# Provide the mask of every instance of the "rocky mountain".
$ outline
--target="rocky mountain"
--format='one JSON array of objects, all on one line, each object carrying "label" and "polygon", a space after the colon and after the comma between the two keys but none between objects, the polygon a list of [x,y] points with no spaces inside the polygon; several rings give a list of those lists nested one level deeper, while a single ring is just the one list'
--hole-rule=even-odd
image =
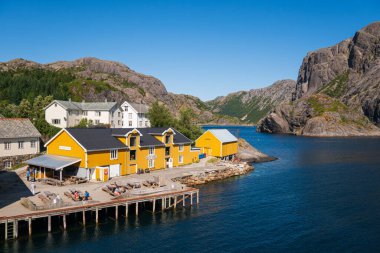
[{"label": "rocky mountain", "polygon": [[[94,58],[83,58],[72,61],[62,61],[46,64],[41,64],[34,62],[21,59],[16,59],[8,62],[0,63],[0,88],[3,92],[3,97],[0,96],[0,100],[17,97],[16,102],[20,98],[25,98],[37,95],[43,93],[54,94],[56,99],[66,99],[70,98],[75,101],[104,101],[104,100],[121,102],[125,100],[137,103],[143,103],[149,105],[158,100],[165,104],[176,116],[183,108],[192,108],[198,117],[198,121],[202,123],[224,123],[237,122],[234,118],[217,115],[209,110],[207,105],[198,98],[193,96],[180,94],[174,94],[167,91],[163,83],[155,77],[138,73],[122,63]],[[13,90],[12,84],[16,82],[14,77],[18,77],[17,84],[25,82],[24,89],[30,92],[24,97]],[[46,85],[39,82],[46,79]]]},{"label": "rocky mountain", "polygon": [[213,112],[220,114],[227,115],[240,118],[244,123],[256,123],[276,106],[283,102],[290,102],[295,88],[296,82],[292,80],[280,80],[265,88],[258,89],[254,89],[247,91],[241,91],[229,94],[226,96],[218,97],[215,99],[207,102]]},{"label": "rocky mountain", "polygon": [[[356,32],[354,36],[333,46],[308,53],[303,60],[300,68],[296,86],[292,96],[293,103],[280,105],[264,119],[260,121],[259,131],[268,132],[306,134],[313,132],[313,135],[377,135],[378,128],[373,128],[373,124],[380,126],[380,22],[375,22]],[[338,101],[347,106],[346,113],[341,110],[334,111],[332,107],[328,111],[328,115],[311,113],[309,99],[323,98],[320,102],[334,103]],[[360,115],[364,115],[369,119],[370,123],[364,126],[368,131],[363,128],[359,131],[356,124]],[[345,121],[349,113],[356,119]],[[291,114],[296,114],[295,118]]]}]

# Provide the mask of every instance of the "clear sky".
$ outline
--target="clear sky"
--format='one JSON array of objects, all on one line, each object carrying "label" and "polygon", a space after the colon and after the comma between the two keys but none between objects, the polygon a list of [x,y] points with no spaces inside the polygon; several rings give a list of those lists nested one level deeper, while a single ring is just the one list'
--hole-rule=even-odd
[{"label": "clear sky", "polygon": [[16,58],[22,58],[44,63],[60,60],[72,60],[83,57],[89,56],[122,62],[138,72],[155,76],[163,82],[169,91],[194,95],[206,100],[235,91],[264,87],[280,79],[296,79],[300,63],[307,52],[331,45],[354,35],[354,32],[372,22],[380,20],[380,1],[350,0],[310,1],[304,0],[294,1],[276,0],[246,1],[167,0],[101,1],[35,1],[0,0],[0,61],[7,61]]}]

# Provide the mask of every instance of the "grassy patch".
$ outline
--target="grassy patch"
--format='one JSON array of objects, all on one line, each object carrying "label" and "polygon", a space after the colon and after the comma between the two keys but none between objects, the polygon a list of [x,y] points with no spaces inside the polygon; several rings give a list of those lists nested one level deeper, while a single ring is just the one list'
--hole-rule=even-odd
[{"label": "grassy patch", "polygon": [[324,86],[320,89],[320,93],[323,93],[331,97],[338,98],[342,97],[346,91],[347,89],[347,85],[349,77],[349,72],[348,70],[334,78],[331,82]]},{"label": "grassy patch", "polygon": [[80,101],[88,93],[92,90],[93,90],[98,94],[102,92],[111,90],[112,91],[116,91],[118,90],[111,86],[107,83],[103,81],[90,80],[86,79],[77,79],[67,84],[68,87],[72,96],[72,100],[76,101]]}]

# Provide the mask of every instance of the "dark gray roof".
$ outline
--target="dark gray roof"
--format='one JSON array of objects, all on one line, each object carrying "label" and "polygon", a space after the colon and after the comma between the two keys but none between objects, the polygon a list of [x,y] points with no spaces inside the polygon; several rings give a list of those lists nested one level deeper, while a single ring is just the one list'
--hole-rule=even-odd
[{"label": "dark gray roof", "polygon": [[[141,147],[158,146],[164,146],[164,144],[155,138],[155,137],[151,135],[145,130],[150,128],[136,128],[139,132],[143,135],[140,138],[140,145]],[[135,129],[135,128],[114,128],[112,130],[112,134],[115,136],[124,136],[129,132]]]},{"label": "dark gray roof", "polygon": [[0,118],[0,138],[17,138],[36,137],[40,137],[41,135],[29,119],[21,118]]},{"label": "dark gray roof", "polygon": [[128,149],[128,147],[112,135],[112,129],[108,128],[67,128],[66,130],[88,151],[102,150],[115,149]]},{"label": "dark gray roof", "polygon": [[[154,135],[162,135],[164,131],[168,130],[170,128],[165,127],[160,127],[162,128],[136,128],[138,130],[142,135],[140,143],[141,146],[163,146],[164,144],[155,138]],[[174,139],[174,144],[185,144],[192,143],[192,141],[174,128],[171,128],[175,132]],[[123,136],[127,134],[128,132],[133,130],[134,128],[122,128],[116,129],[112,129],[113,135]]]},{"label": "dark gray roof", "polygon": [[[184,135],[175,129],[173,128],[171,128],[174,132],[175,133],[174,138],[174,144],[177,144],[192,143],[192,141]],[[162,127],[158,128],[146,128],[150,134],[161,134],[165,131],[169,129],[170,128],[165,127]]]},{"label": "dark gray roof", "polygon": [[70,110],[94,110],[105,111],[109,111],[117,107],[117,103],[115,102],[76,102],[59,100],[55,100],[51,103],[55,102]]},{"label": "dark gray roof", "polygon": [[44,155],[40,156],[27,160],[25,163],[29,165],[38,166],[52,169],[56,170],[60,170],[66,167],[80,162],[81,160],[80,158],[66,157],[65,156],[49,155]]},{"label": "dark gray roof", "polygon": [[129,104],[139,113],[148,113],[149,109],[149,107],[148,106],[144,104],[130,103]]}]

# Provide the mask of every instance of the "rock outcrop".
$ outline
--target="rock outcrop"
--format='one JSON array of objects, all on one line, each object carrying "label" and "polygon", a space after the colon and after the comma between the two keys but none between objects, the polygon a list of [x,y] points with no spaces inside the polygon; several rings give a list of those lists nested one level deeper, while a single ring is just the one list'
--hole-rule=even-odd
[{"label": "rock outcrop", "polygon": [[[380,123],[380,21],[369,25],[356,33],[354,37],[343,41],[334,46],[308,53],[304,59],[300,68],[295,89],[292,96],[293,103],[284,103],[278,106],[259,122],[258,131],[273,133],[287,133],[316,136],[347,136],[378,135]],[[322,104],[325,109],[322,113],[316,112],[312,105],[313,101]],[[328,108],[332,104],[339,104],[343,105],[338,108]],[[367,116],[368,123],[362,116]]]},{"label": "rock outcrop", "polygon": [[337,99],[335,99],[323,94],[315,94],[308,97],[302,98],[292,103],[283,104],[278,107],[266,117],[261,120],[258,125],[257,131],[262,132],[273,133],[292,134],[308,136],[324,136],[328,137],[339,136],[380,136],[380,129],[370,122],[361,112],[359,107],[356,111],[350,108]]},{"label": "rock outcrop", "polygon": [[213,112],[240,118],[245,123],[255,123],[264,116],[277,105],[283,102],[290,102],[295,88],[296,82],[293,80],[280,80],[265,88],[258,89],[254,89],[247,91],[241,91],[229,94],[227,96],[217,97],[216,99],[206,102],[211,108]]},{"label": "rock outcrop", "polygon": [[241,138],[239,138],[238,143],[238,151],[237,158],[241,161],[251,163],[269,162],[270,161],[276,160],[277,158],[269,156],[261,152],[255,148],[245,140]]}]

